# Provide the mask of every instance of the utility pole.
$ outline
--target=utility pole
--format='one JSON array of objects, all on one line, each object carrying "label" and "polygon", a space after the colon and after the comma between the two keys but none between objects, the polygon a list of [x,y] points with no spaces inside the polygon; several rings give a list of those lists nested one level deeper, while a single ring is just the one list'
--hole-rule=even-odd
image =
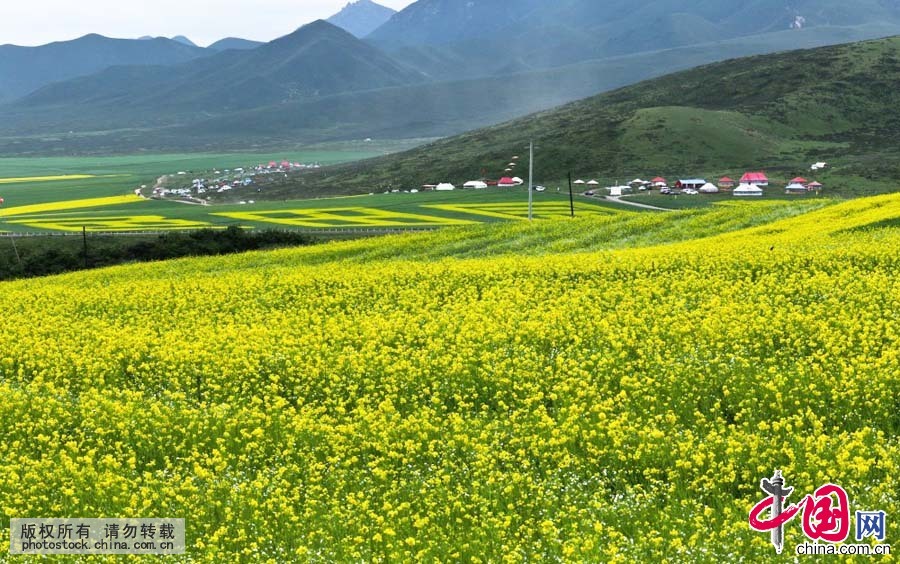
[{"label": "utility pole", "polygon": [[573,218],[575,217],[574,200],[573,191],[572,176],[570,171],[568,175],[570,202],[571,217]]},{"label": "utility pole", "polygon": [[534,148],[534,144],[532,139],[529,146],[529,183],[528,187],[529,201],[528,217],[529,221],[533,221],[533,170]]},{"label": "utility pole", "polygon": [[17,264],[21,264],[22,260],[17,248],[16,242],[15,240],[16,236],[13,234],[10,238],[16,256],[17,262]]},{"label": "utility pole", "polygon": [[83,226],[83,240],[84,262],[84,266],[86,270],[88,267],[88,248],[86,230],[86,226]]}]

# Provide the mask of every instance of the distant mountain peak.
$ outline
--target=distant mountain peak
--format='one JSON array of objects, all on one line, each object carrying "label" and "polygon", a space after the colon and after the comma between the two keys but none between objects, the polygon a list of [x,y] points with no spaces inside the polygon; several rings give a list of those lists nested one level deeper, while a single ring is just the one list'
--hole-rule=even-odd
[{"label": "distant mountain peak", "polygon": [[376,3],[371,0],[356,0],[348,3],[340,12],[329,18],[328,22],[344,29],[359,38],[365,37],[389,20],[397,11]]},{"label": "distant mountain peak", "polygon": [[196,47],[197,45],[192,41],[188,38],[182,35],[178,35],[171,38],[172,40],[189,46]]},{"label": "distant mountain peak", "polygon": [[262,42],[233,37],[227,37],[209,45],[208,48],[215,51],[222,51],[231,49],[238,50],[251,50],[264,44]]}]

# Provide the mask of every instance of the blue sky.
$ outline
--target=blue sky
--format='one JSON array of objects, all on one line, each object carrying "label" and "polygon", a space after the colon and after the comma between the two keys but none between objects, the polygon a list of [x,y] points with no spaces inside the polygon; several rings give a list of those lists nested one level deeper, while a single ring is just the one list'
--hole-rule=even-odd
[{"label": "blue sky", "polygon": [[[305,23],[330,16],[340,10],[349,0],[0,0],[0,44],[39,45],[54,41],[73,39],[92,32],[112,37],[132,38],[145,35],[160,36],[184,35],[203,46],[228,36],[267,41],[291,32]],[[414,0],[374,0],[398,10],[410,4]]]}]

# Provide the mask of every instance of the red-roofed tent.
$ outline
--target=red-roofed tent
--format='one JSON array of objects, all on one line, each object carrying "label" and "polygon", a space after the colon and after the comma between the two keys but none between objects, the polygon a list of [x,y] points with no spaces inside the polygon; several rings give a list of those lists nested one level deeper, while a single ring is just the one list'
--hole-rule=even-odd
[{"label": "red-roofed tent", "polygon": [[808,183],[808,179],[807,181],[806,179],[801,177],[798,177],[791,180],[791,183],[804,184],[804,185]]},{"label": "red-roofed tent", "polygon": [[510,187],[515,186],[517,185],[513,179],[509,177],[503,177],[498,181],[497,185],[501,187]]}]

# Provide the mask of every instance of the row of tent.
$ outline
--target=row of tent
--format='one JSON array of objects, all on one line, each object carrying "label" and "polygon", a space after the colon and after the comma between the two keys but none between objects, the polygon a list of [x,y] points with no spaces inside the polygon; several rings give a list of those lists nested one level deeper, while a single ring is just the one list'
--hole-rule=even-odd
[{"label": "row of tent", "polygon": [[[495,183],[493,182],[489,183],[481,180],[477,180],[469,181],[463,184],[463,188],[468,189],[486,189],[491,185],[495,185],[502,188],[520,186],[524,184],[524,180],[518,177],[503,177]],[[457,187],[451,183],[441,183],[436,185],[424,185],[423,188],[428,189],[432,189],[436,191],[453,191]]]}]

